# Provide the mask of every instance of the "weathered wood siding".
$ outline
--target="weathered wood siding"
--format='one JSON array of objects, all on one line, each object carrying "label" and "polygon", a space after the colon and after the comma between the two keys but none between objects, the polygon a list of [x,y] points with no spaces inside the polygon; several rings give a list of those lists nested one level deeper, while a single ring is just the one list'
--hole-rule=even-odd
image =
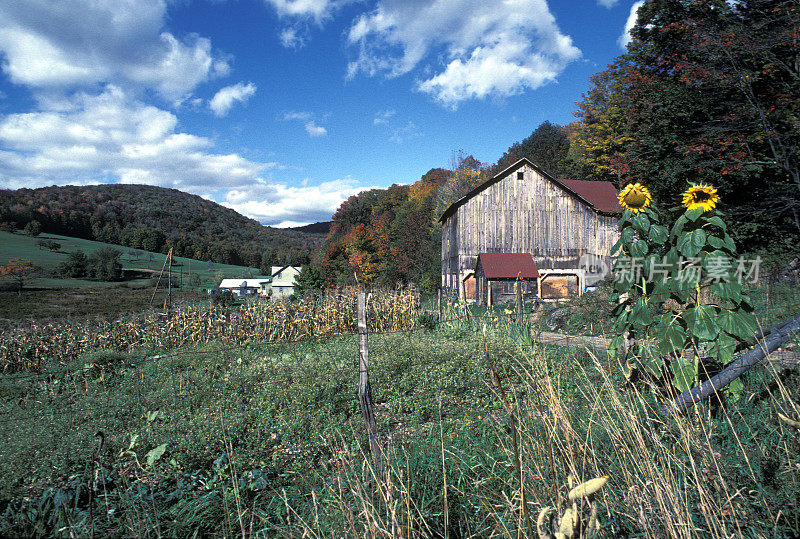
[{"label": "weathered wood siding", "polygon": [[[609,257],[611,248],[618,238],[617,220],[614,216],[601,214],[574,195],[548,179],[523,162],[520,167],[508,171],[504,177],[469,199],[444,221],[442,229],[442,284],[451,291],[457,289],[458,279],[465,271],[474,270],[479,252],[530,253],[540,268],[577,268],[579,258],[586,253]],[[523,173],[521,179],[517,178],[519,170]]]}]

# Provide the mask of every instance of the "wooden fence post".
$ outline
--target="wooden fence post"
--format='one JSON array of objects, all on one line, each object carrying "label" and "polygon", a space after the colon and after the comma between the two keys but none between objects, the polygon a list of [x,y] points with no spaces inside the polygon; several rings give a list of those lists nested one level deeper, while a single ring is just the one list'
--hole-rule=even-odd
[{"label": "wooden fence post", "polygon": [[359,351],[359,367],[358,396],[363,419],[364,419],[368,435],[370,448],[377,472],[380,473],[382,466],[382,454],[379,442],[369,380],[368,342],[367,337],[366,312],[366,294],[361,290],[357,295],[357,320]]},{"label": "wooden fence post", "polygon": [[519,276],[515,282],[516,307],[517,315],[517,323],[521,325],[523,322],[523,312],[522,291],[521,282]]}]

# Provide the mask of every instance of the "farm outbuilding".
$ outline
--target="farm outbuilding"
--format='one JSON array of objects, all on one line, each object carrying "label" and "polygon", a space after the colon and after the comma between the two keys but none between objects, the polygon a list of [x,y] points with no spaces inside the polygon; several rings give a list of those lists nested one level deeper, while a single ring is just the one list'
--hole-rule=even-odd
[{"label": "farm outbuilding", "polygon": [[270,277],[257,277],[253,278],[233,278],[223,279],[219,285],[218,289],[222,291],[227,290],[231,291],[234,295],[241,297],[252,296],[259,294],[264,295],[267,289],[271,279]]},{"label": "farm outbuilding", "polygon": [[476,287],[476,301],[482,305],[490,305],[498,303],[511,301],[515,298],[517,281],[522,289],[523,300],[529,300],[538,293],[537,286],[539,275],[539,271],[530,254],[524,253],[480,253],[475,271]]},{"label": "farm outbuilding", "polygon": [[556,298],[581,292],[586,286],[599,280],[610,265],[611,248],[618,238],[617,220],[621,210],[617,200],[617,188],[609,182],[555,179],[526,158],[514,164],[477,187],[452,204],[441,216],[442,228],[442,287],[447,294],[474,301],[481,291],[470,280],[475,273],[479,255],[485,253],[529,254],[537,267],[544,289],[541,293]]}]

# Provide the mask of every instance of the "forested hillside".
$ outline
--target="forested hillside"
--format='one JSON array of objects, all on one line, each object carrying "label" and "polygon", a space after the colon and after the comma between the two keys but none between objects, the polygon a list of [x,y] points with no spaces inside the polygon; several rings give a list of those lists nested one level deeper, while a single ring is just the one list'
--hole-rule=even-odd
[{"label": "forested hillside", "polygon": [[156,252],[165,252],[172,247],[175,255],[220,263],[257,267],[286,264],[300,264],[307,261],[310,250],[319,239],[320,235],[266,227],[214,202],[176,190],[144,185],[97,185],[93,186],[70,186],[0,191],[0,226],[8,230],[21,228],[93,240]]}]

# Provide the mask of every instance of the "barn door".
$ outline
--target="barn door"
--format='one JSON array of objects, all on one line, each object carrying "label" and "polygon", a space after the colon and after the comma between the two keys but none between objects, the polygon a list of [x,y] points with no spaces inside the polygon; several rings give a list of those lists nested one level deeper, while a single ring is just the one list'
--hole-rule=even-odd
[{"label": "barn door", "polygon": [[464,281],[464,286],[465,300],[476,300],[476,279],[474,274],[470,274]]}]

